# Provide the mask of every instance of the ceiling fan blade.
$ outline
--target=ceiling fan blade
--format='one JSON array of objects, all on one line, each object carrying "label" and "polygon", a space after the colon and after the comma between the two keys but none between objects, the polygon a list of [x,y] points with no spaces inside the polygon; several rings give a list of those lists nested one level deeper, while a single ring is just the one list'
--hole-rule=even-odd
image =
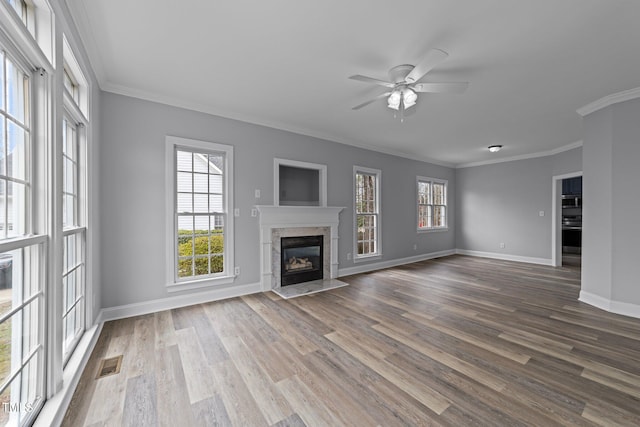
[{"label": "ceiling fan blade", "polygon": [[408,83],[413,83],[419,80],[432,69],[448,57],[448,53],[445,52],[439,49],[432,49],[428,51],[424,59],[417,65],[413,69],[406,77],[405,80]]},{"label": "ceiling fan blade", "polygon": [[391,88],[395,87],[393,83],[365,76],[359,75],[354,75],[349,77],[349,80],[350,79],[367,83],[370,83],[390,88]]},{"label": "ceiling fan blade", "polygon": [[388,92],[381,94],[376,97],[375,98],[358,105],[352,108],[352,110],[357,110],[362,108],[382,98],[384,98],[390,95],[391,93],[392,92]]},{"label": "ceiling fan blade", "polygon": [[452,93],[456,94],[463,93],[467,88],[469,84],[468,82],[458,82],[456,83],[420,83],[410,86],[415,92],[424,93]]}]

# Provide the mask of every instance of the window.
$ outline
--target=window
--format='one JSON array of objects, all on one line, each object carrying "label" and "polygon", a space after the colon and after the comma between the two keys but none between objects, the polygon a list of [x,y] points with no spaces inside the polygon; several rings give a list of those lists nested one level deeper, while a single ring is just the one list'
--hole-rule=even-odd
[{"label": "window", "polygon": [[354,166],[355,220],[355,259],[364,258],[381,255],[380,250],[380,217],[379,213],[380,183],[381,171],[373,169],[365,168]]},{"label": "window", "polygon": [[447,181],[437,179],[422,177],[417,177],[417,227],[418,231],[438,230],[447,230]]},{"label": "window", "polygon": [[64,113],[62,127],[62,156],[63,178],[62,194],[63,216],[62,220],[63,226],[62,317],[62,343],[63,363],[66,363],[86,329],[86,238],[87,234],[86,221],[86,170],[85,163],[87,142],[85,129],[88,123],[85,113],[86,104],[81,104],[80,93],[87,93],[86,81],[65,36],[63,40],[63,81],[65,90],[63,94]]},{"label": "window", "polygon": [[233,150],[231,146],[173,137],[167,137],[167,156],[171,156],[171,165],[167,175],[172,177],[171,185],[167,188],[172,188],[171,228],[172,235],[169,241],[173,242],[171,258],[172,269],[169,284],[170,290],[177,290],[188,289],[190,283],[205,281],[197,286],[221,283],[231,283],[233,276],[233,217],[228,214],[232,210],[231,203],[232,158]]},{"label": "window", "polygon": [[85,330],[85,254],[86,228],[81,226],[83,219],[83,211],[81,203],[85,198],[80,197],[80,192],[83,187],[80,167],[81,159],[79,144],[79,131],[82,126],[75,124],[68,116],[63,119],[63,233],[64,237],[63,252],[63,272],[62,283],[63,305],[63,354],[66,361]]},{"label": "window", "polygon": [[6,50],[0,46],[0,176],[0,405],[10,410],[0,410],[0,425],[19,425],[28,424],[43,402],[45,353],[44,346],[44,271],[42,267],[46,261],[46,236],[37,234],[33,224],[36,210],[44,210],[42,199],[34,197],[33,166],[33,140],[31,95],[34,76]]}]

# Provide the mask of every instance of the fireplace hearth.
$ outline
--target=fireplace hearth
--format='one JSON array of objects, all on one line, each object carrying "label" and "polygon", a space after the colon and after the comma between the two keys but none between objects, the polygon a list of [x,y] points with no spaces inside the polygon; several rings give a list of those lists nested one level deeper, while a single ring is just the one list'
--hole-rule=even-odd
[{"label": "fireplace hearth", "polygon": [[281,286],[286,286],[316,280],[323,279],[323,246],[323,235],[317,235],[315,236],[307,236],[285,237],[281,237]]}]

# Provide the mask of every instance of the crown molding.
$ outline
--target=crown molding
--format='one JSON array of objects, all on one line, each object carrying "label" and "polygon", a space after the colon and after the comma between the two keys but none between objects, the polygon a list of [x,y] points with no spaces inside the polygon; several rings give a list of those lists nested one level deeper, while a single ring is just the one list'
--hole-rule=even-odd
[{"label": "crown molding", "polygon": [[617,103],[628,101],[633,99],[640,98],[640,87],[612,94],[599,99],[580,108],[576,111],[583,117],[599,110]]},{"label": "crown molding", "polygon": [[221,111],[204,104],[196,103],[173,97],[158,94],[108,82],[104,82],[100,86],[103,91],[139,99],[194,111],[251,124],[302,135],[340,144],[352,146],[363,149],[389,155],[423,162],[445,167],[454,168],[455,164],[413,154],[409,154],[398,150],[391,150],[370,146],[359,141],[347,139],[334,135],[321,133],[275,121],[270,121],[257,117],[229,111]]},{"label": "crown molding", "polygon": [[66,2],[72,21],[80,36],[79,42],[84,46],[84,50],[89,60],[91,68],[101,89],[106,80],[103,63],[99,53],[100,50],[89,25],[90,21],[83,1],[79,0],[67,0]]},{"label": "crown molding", "polygon": [[582,147],[584,141],[580,140],[554,149],[541,152],[534,153],[515,156],[497,159],[482,161],[458,164],[456,165],[456,169],[480,166],[501,163],[543,157],[552,156],[567,151],[577,148]]}]

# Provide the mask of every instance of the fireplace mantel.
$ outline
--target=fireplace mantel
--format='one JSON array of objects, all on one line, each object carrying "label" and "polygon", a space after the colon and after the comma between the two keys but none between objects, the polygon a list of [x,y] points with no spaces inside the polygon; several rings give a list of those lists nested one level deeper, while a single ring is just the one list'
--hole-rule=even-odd
[{"label": "fireplace mantel", "polygon": [[274,229],[284,229],[288,230],[299,228],[326,227],[330,229],[330,254],[329,277],[323,277],[326,279],[337,278],[338,266],[338,236],[339,214],[344,208],[338,207],[292,206],[278,206],[258,205],[256,207],[260,214],[259,222],[260,226],[261,254],[261,277],[262,291],[268,291],[277,286],[273,276],[273,254],[272,233]]}]

